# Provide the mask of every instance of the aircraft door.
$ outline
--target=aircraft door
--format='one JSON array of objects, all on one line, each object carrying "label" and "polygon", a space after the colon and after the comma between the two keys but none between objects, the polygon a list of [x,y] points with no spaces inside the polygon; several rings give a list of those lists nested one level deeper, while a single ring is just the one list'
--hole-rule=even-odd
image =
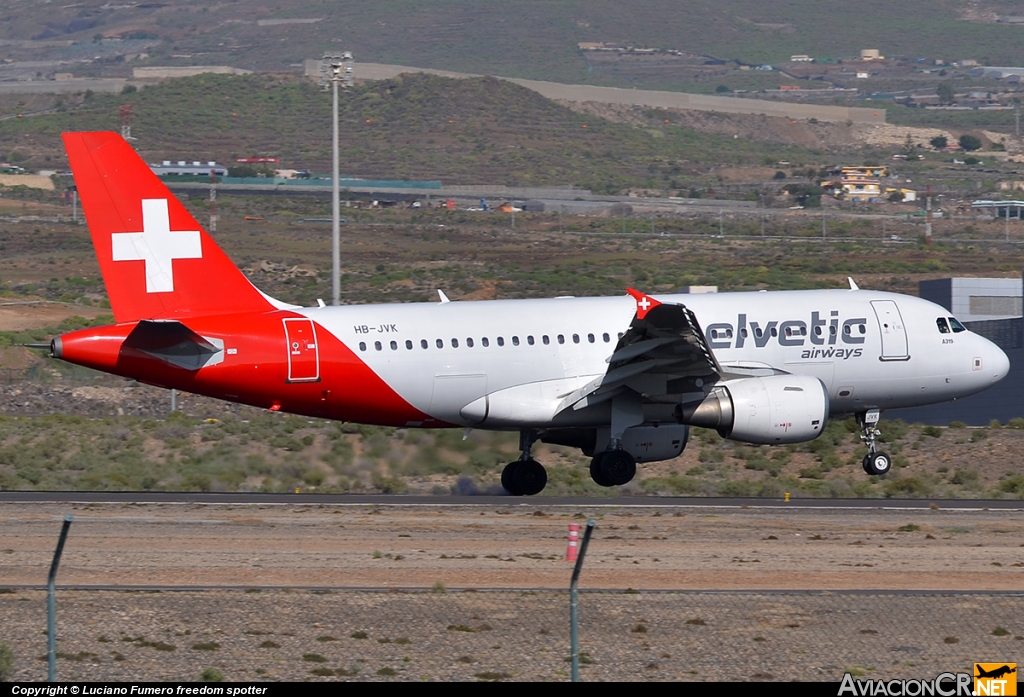
[{"label": "aircraft door", "polygon": [[905,327],[897,305],[893,300],[877,300],[871,302],[879,326],[881,338],[881,354],[880,359],[884,361],[897,361],[909,359],[908,340]]},{"label": "aircraft door", "polygon": [[318,348],[314,323],[310,319],[302,318],[288,318],[283,320],[287,344],[288,366],[288,373],[287,382],[291,383],[300,382],[315,382],[320,380]]}]

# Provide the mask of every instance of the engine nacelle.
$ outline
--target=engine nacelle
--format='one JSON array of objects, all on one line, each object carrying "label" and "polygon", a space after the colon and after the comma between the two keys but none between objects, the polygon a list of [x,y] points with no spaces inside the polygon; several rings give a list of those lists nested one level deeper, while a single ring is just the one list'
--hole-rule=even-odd
[{"label": "engine nacelle", "polygon": [[829,411],[829,400],[826,388],[818,378],[812,376],[790,375],[776,375],[767,377],[733,380],[716,385],[703,401],[680,405],[678,414],[680,422],[692,425],[714,428],[725,438],[756,444],[779,444],[805,442],[819,437],[826,423]]}]

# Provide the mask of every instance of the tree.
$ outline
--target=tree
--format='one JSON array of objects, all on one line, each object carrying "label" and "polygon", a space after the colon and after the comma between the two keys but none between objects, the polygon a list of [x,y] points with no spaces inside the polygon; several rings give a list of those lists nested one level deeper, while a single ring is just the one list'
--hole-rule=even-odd
[{"label": "tree", "polygon": [[930,144],[934,149],[939,150],[945,149],[948,145],[948,139],[944,136],[936,136],[929,141]]},{"label": "tree", "polygon": [[773,179],[777,180],[781,180],[786,178],[786,175],[784,171],[778,170],[773,174]]},{"label": "tree", "polygon": [[888,201],[894,203],[899,203],[903,202],[904,198],[903,193],[897,190],[889,194],[887,198]]},{"label": "tree", "polygon": [[910,133],[908,133],[902,148],[902,153],[909,158],[915,155],[916,146]]},{"label": "tree", "polygon": [[955,92],[951,82],[941,82],[938,86],[936,91],[941,104],[952,104],[955,100]]},{"label": "tree", "polygon": [[979,150],[982,146],[981,140],[977,136],[965,135],[960,136],[959,141],[958,140],[960,147],[967,151]]},{"label": "tree", "polygon": [[727,93],[731,92],[730,88],[728,86],[724,85],[718,85],[715,91],[718,93]]}]

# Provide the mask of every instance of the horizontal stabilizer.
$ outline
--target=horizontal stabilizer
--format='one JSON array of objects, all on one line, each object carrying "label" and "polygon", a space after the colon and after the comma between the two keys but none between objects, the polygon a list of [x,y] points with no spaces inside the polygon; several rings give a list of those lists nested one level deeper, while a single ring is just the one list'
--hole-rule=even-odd
[{"label": "horizontal stabilizer", "polygon": [[221,362],[223,358],[223,342],[218,339],[209,339],[196,333],[179,321],[154,321],[144,320],[139,322],[126,338],[121,347],[136,350],[188,370],[194,370]]}]

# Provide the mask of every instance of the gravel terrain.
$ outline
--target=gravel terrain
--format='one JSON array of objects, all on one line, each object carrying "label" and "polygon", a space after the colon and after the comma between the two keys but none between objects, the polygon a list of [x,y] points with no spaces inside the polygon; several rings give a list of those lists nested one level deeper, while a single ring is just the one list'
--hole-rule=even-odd
[{"label": "gravel terrain", "polygon": [[[212,665],[231,679],[564,680],[568,674],[568,564],[564,560],[566,526],[593,515],[598,521],[581,581],[581,646],[588,653],[582,677],[613,680],[838,680],[847,669],[875,678],[928,677],[946,670],[968,670],[975,660],[1015,660],[1021,634],[1024,518],[1016,511],[598,507],[529,505],[451,507],[287,505],[1,505],[0,586],[14,591],[0,593],[0,640],[15,648],[18,680],[41,679],[45,673],[45,594],[42,588],[63,513],[75,514],[58,579],[59,675],[62,679],[190,680]],[[89,590],[91,585],[136,587],[129,590]]]}]

